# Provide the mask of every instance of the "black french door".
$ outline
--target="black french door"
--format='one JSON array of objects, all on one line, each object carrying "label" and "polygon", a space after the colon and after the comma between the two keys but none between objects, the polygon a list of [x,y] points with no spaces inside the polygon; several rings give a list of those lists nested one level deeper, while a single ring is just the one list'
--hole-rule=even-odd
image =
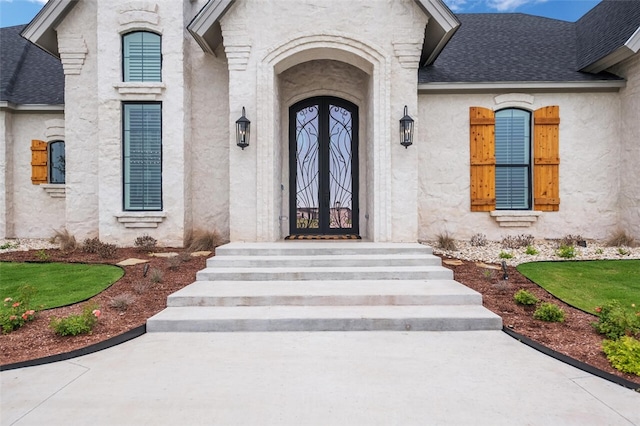
[{"label": "black french door", "polygon": [[358,107],[347,101],[333,97],[315,97],[297,103],[291,107],[289,112],[290,204],[290,235],[313,234],[359,234],[358,216],[358,163],[357,159],[358,139]]}]

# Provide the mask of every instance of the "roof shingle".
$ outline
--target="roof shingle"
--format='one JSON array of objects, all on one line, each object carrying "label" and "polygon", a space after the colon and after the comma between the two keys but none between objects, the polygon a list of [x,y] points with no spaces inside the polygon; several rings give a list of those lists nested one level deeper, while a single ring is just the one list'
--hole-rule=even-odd
[{"label": "roof shingle", "polygon": [[52,105],[64,103],[64,76],[61,62],[56,58],[48,54],[23,38],[19,35],[26,25],[0,28],[0,64],[1,68],[0,77],[0,100],[17,104],[45,104]]}]

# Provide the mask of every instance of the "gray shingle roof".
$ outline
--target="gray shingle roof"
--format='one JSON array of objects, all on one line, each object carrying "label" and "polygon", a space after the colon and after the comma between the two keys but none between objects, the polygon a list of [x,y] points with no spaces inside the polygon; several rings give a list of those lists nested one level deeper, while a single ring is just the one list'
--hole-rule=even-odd
[{"label": "gray shingle roof", "polygon": [[604,0],[576,22],[577,45],[577,69],[582,69],[613,52],[628,40],[640,26],[640,0]]},{"label": "gray shingle roof", "polygon": [[576,60],[576,23],[516,13],[518,14],[461,14],[457,15],[462,24],[447,46],[432,66],[425,67],[419,70],[419,83],[442,82],[552,82],[614,80],[619,78],[609,73],[590,74],[578,71]]},{"label": "gray shingle roof", "polygon": [[64,76],[61,62],[21,37],[20,33],[27,25],[0,28],[0,101],[5,101],[17,104],[64,104]]}]

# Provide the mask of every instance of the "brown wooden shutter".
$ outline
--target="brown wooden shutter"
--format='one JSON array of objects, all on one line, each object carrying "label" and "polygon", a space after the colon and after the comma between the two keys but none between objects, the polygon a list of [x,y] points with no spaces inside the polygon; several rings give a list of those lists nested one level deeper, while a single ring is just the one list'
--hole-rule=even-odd
[{"label": "brown wooden shutter", "polygon": [[495,118],[495,114],[492,110],[480,107],[470,107],[470,162],[471,166],[470,175],[471,211],[490,211],[495,209]]},{"label": "brown wooden shutter", "polygon": [[48,168],[47,161],[48,157],[47,148],[47,142],[40,140],[32,140],[31,144],[32,158],[31,162],[32,170],[32,184],[38,185],[39,184],[46,184],[48,180]]},{"label": "brown wooden shutter", "polygon": [[534,202],[534,209],[542,211],[558,211],[560,202],[559,191],[559,127],[560,119],[558,106],[549,106],[534,111],[534,168],[533,172]]}]

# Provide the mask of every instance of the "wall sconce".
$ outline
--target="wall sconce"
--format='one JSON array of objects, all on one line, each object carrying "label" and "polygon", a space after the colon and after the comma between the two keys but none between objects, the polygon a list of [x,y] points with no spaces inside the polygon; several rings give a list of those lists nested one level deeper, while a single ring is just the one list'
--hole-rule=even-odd
[{"label": "wall sconce", "polygon": [[242,107],[242,115],[236,122],[236,137],[237,145],[243,149],[249,145],[250,127],[250,121],[245,116],[245,107]]},{"label": "wall sconce", "polygon": [[404,111],[404,117],[400,121],[400,144],[406,148],[412,144],[413,138],[413,133],[414,121],[408,114],[408,109],[405,104]]}]

